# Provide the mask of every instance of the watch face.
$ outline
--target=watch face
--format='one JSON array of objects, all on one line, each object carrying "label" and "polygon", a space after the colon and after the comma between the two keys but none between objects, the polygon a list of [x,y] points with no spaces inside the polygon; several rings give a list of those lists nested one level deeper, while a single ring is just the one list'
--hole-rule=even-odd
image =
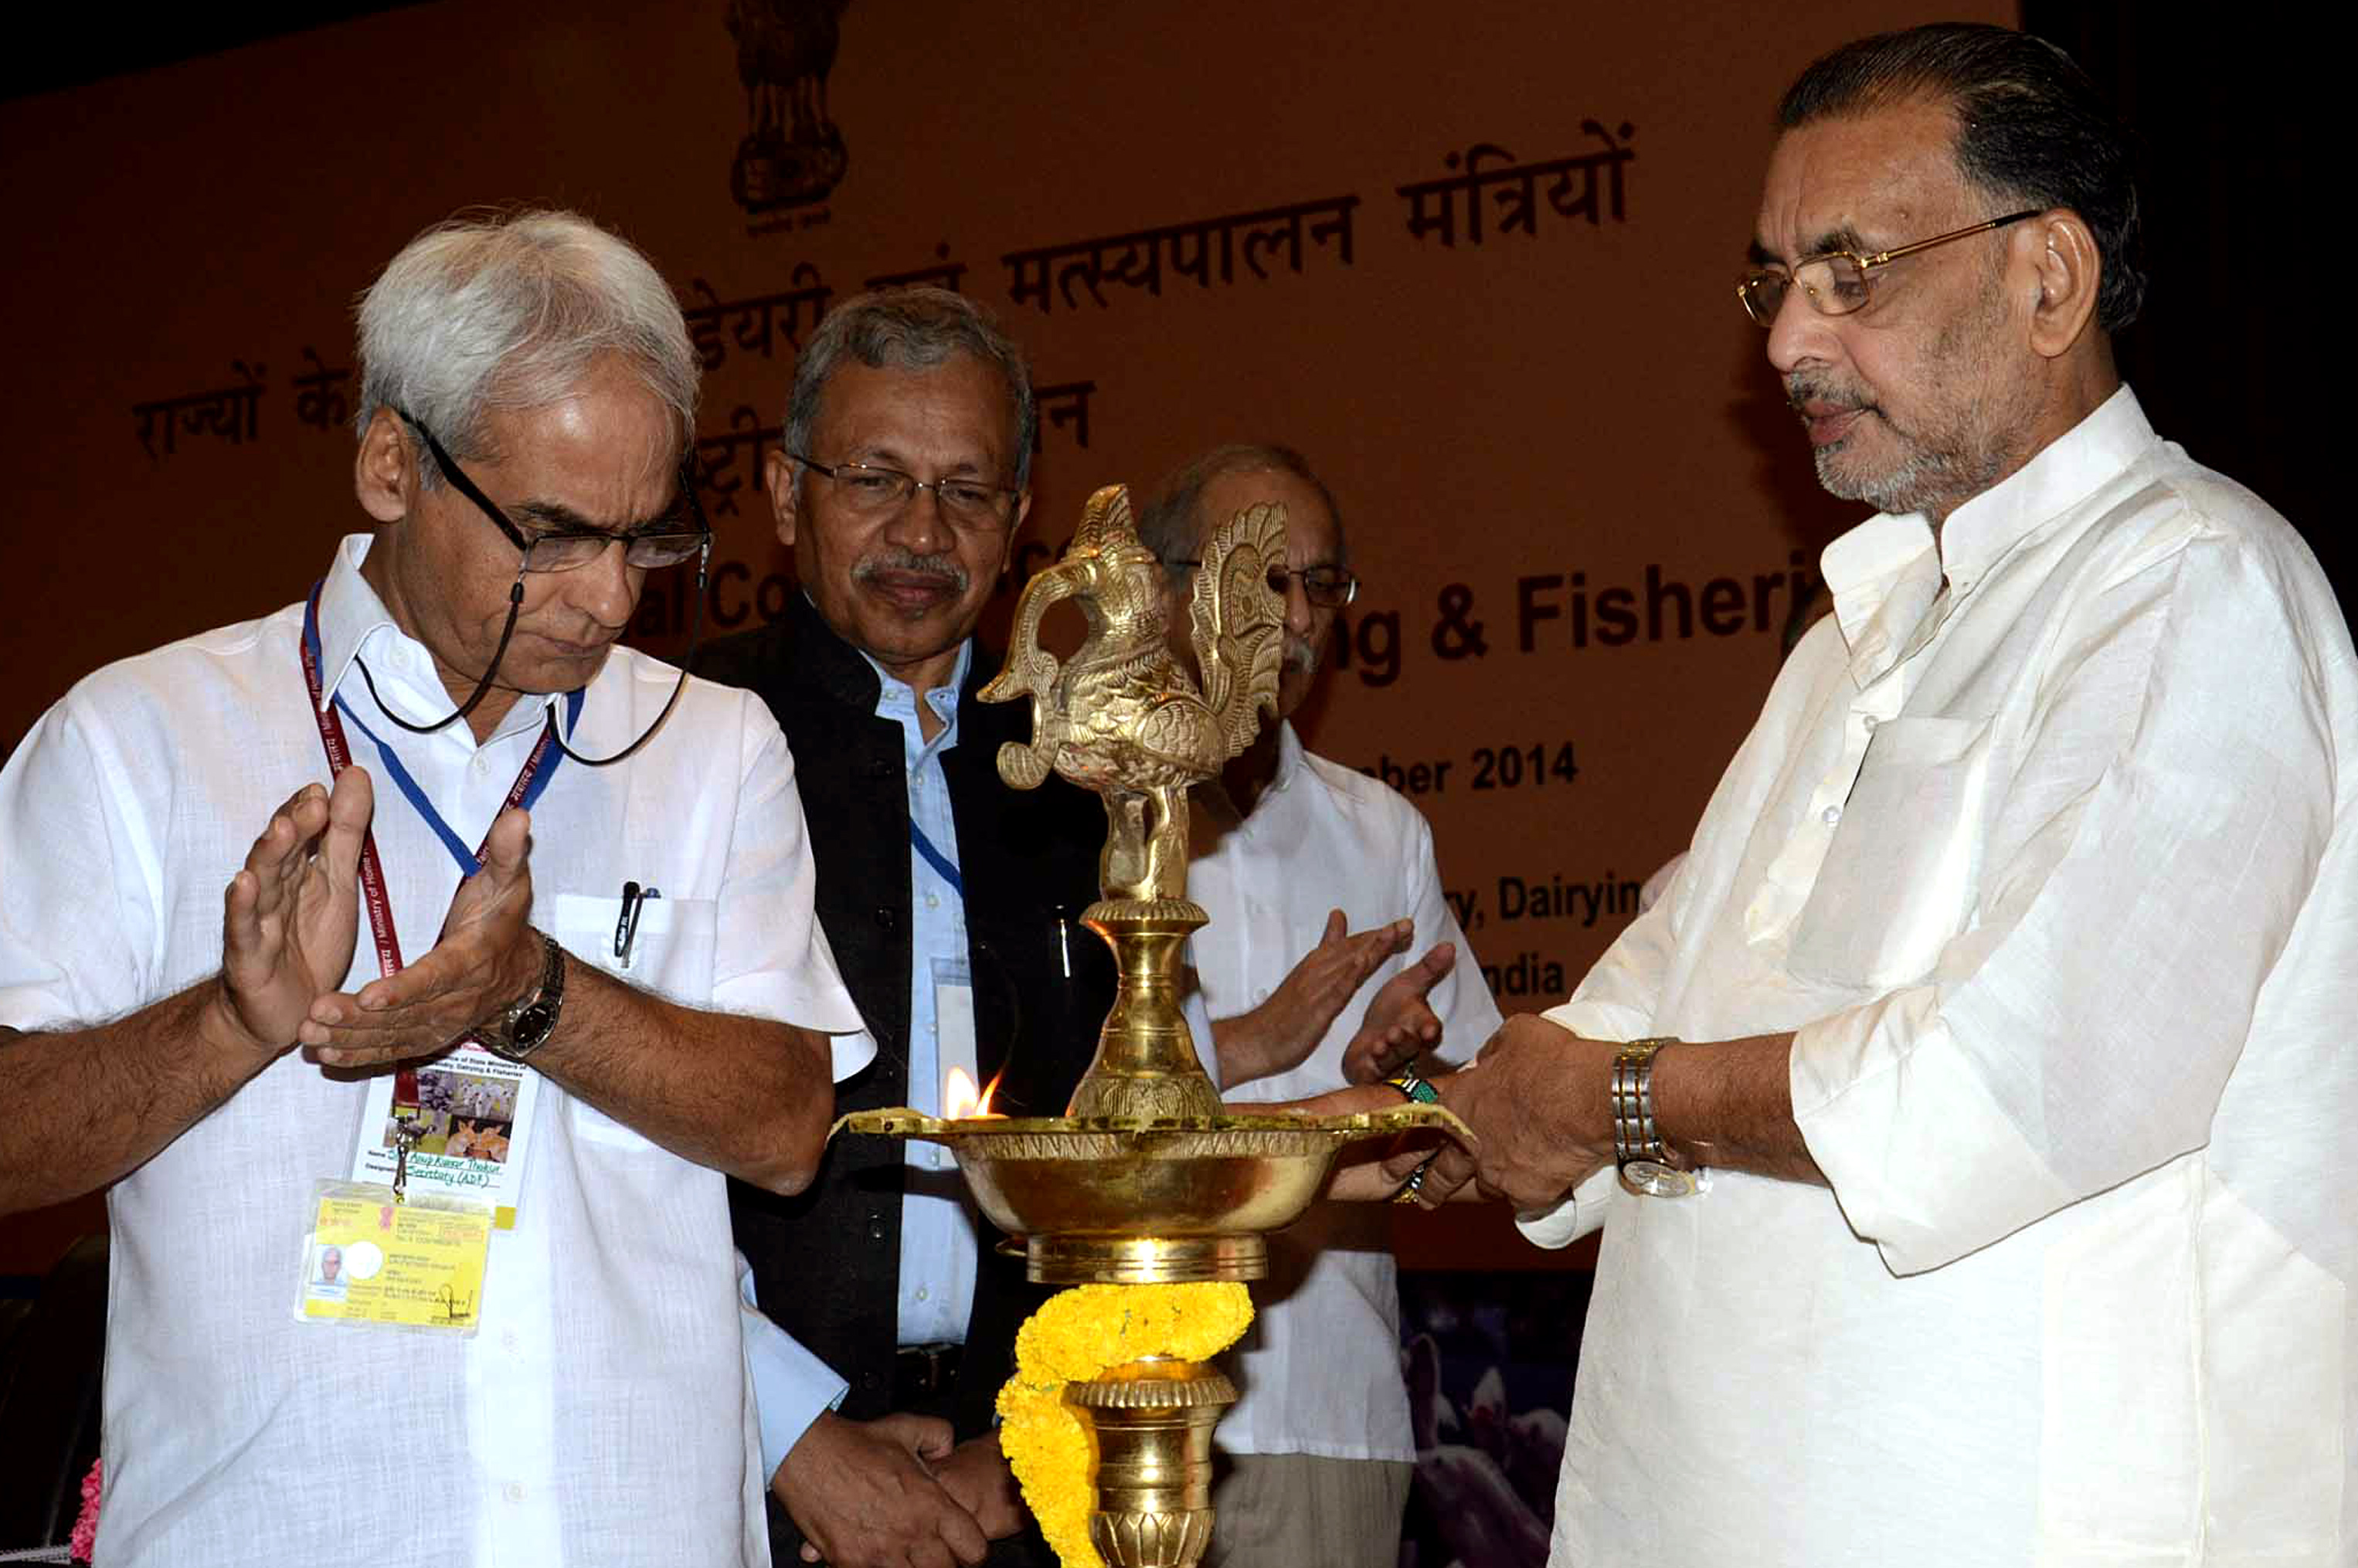
[{"label": "watch face", "polygon": [[1698,1189],[1694,1173],[1680,1170],[1656,1161],[1640,1159],[1628,1162],[1620,1167],[1620,1175],[1624,1184],[1638,1195],[1673,1198],[1690,1195]]},{"label": "watch face", "polygon": [[542,1044],[553,1030],[556,1020],[556,1010],[544,1001],[536,1001],[518,1012],[510,1032],[509,1051],[520,1054]]}]

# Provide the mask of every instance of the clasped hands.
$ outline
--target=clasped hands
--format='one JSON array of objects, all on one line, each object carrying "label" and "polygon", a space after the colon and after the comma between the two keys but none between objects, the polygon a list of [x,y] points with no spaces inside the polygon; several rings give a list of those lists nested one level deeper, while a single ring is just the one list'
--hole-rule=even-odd
[{"label": "clasped hands", "polygon": [[795,1444],[773,1478],[772,1489],[805,1536],[802,1561],[841,1568],[967,1568],[985,1562],[990,1541],[1015,1534],[1024,1523],[1014,1481],[993,1432],[957,1444],[946,1420],[898,1411],[870,1421],[851,1420],[824,1412]]},{"label": "clasped hands", "polygon": [[521,809],[503,810],[488,837],[485,864],[459,886],[435,946],[393,976],[373,979],[350,995],[338,989],[351,968],[361,922],[360,860],[373,806],[373,783],[363,768],[349,766],[328,786],[307,784],[275,812],[225,889],[222,980],[216,1011],[236,1036],[267,1057],[301,1045],[323,1066],[364,1069],[437,1054],[531,989],[538,979],[542,953],[527,924],[532,903],[528,816]]}]

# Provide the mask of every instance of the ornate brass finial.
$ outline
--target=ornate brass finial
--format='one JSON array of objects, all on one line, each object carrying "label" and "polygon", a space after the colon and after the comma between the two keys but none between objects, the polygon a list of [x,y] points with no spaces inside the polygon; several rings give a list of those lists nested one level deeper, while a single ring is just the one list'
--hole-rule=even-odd
[{"label": "ornate brass finial", "polygon": [[[1110,827],[1101,867],[1101,885],[1108,899],[1184,901],[1187,791],[1249,744],[1264,714],[1273,715],[1282,649],[1283,600],[1268,585],[1268,568],[1284,561],[1284,508],[1266,503],[1238,513],[1208,541],[1190,601],[1191,640],[1203,684],[1170,652],[1163,566],[1138,539],[1127,491],[1118,484],[1097,491],[1064,557],[1028,582],[1021,597],[1005,667],[979,695],[994,701],[1033,698],[1033,741],[1001,746],[1001,775],[1015,788],[1035,788],[1052,770],[1104,797]],[[1051,605],[1067,598],[1077,601],[1089,626],[1087,640],[1067,664],[1038,646],[1039,622]]]},{"label": "ornate brass finial", "polygon": [[[1170,650],[1164,565],[1139,541],[1125,488],[1097,491],[1064,557],[1031,579],[1020,599],[1005,668],[979,694],[987,700],[1033,699],[1033,740],[1001,747],[1000,773],[1016,788],[1034,788],[1053,771],[1103,797],[1109,825],[1099,876],[1105,898],[1084,916],[1113,946],[1120,980],[1096,1057],[1067,1107],[1072,1118],[1207,1123],[1220,1114],[1219,1096],[1199,1063],[1178,1002],[1178,950],[1208,916],[1185,896],[1189,786],[1210,776],[1250,741],[1264,713],[1274,713],[1282,645],[1282,601],[1269,583],[1270,566],[1284,559],[1284,508],[1264,503],[1238,514],[1208,541],[1190,601],[1190,634],[1202,684]],[[1040,622],[1050,606],[1067,598],[1079,604],[1089,630],[1068,664],[1039,647]]]}]

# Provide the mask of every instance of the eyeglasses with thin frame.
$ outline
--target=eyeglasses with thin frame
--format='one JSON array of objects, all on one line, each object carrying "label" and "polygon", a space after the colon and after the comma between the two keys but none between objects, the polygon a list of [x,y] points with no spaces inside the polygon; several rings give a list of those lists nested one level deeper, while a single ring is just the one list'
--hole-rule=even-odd
[{"label": "eyeglasses with thin frame", "polygon": [[1817,313],[1829,316],[1854,314],[1870,305],[1876,271],[1898,259],[1958,240],[1997,230],[2040,214],[2042,208],[2012,213],[1925,240],[1869,254],[1847,250],[1832,251],[1796,261],[1790,268],[1760,267],[1747,274],[1736,283],[1737,297],[1750,318],[1764,329],[1772,327],[1790,288],[1798,284]]},{"label": "eyeglasses with thin frame", "polygon": [[472,693],[451,713],[431,724],[414,724],[401,718],[380,697],[367,665],[356,653],[353,661],[380,712],[403,730],[418,735],[435,732],[471,713],[492,688],[513,636],[523,601],[525,575],[561,573],[587,566],[617,542],[623,545],[625,565],[648,568],[681,564],[692,554],[699,557],[691,638],[674,690],[654,720],[628,745],[605,758],[591,758],[574,752],[556,730],[553,712],[549,721],[551,738],[562,754],[586,766],[601,767],[622,762],[644,746],[664,725],[678,703],[700,642],[711,535],[696,486],[692,444],[681,458],[680,494],[698,528],[692,533],[657,527],[633,533],[610,534],[593,530],[557,530],[527,538],[464,471],[423,423],[395,407],[395,415],[417,433],[451,485],[491,519],[521,553],[517,572],[509,590],[506,618],[491,660]]},{"label": "eyeglasses with thin frame", "polygon": [[897,513],[921,491],[932,490],[944,514],[956,525],[972,529],[1007,527],[1013,516],[1021,492],[1011,488],[993,485],[973,478],[951,476],[926,482],[903,470],[879,465],[852,462],[827,465],[802,453],[789,451],[785,455],[833,481],[846,505],[856,514],[876,520]]},{"label": "eyeglasses with thin frame", "polygon": [[486,514],[523,555],[520,572],[545,574],[575,570],[599,559],[611,546],[621,543],[628,567],[654,570],[681,564],[708,549],[712,534],[701,508],[689,453],[683,455],[679,482],[681,498],[696,526],[691,531],[661,524],[633,532],[613,533],[584,528],[552,529],[528,536],[476,485],[423,423],[405,414],[401,416],[418,433],[439,469],[461,494]]},{"label": "eyeglasses with thin frame", "polygon": [[[1320,565],[1297,569],[1280,566],[1271,567],[1266,577],[1270,587],[1281,599],[1287,595],[1289,579],[1300,580],[1306,601],[1314,607],[1330,610],[1343,609],[1354,601],[1359,579],[1349,568],[1328,565]],[[1200,558],[1173,558],[1164,563],[1171,567],[1199,568],[1203,563]]]}]

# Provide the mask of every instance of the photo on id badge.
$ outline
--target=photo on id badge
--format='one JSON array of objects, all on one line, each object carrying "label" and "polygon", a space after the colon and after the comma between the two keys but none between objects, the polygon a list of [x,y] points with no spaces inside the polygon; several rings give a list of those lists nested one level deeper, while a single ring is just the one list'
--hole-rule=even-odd
[{"label": "photo on id badge", "polygon": [[397,1128],[406,1123],[418,1131],[415,1152],[498,1163],[507,1160],[516,1108],[517,1083],[438,1065],[397,1071],[384,1140],[384,1147],[393,1147]]},{"label": "photo on id badge", "polygon": [[345,1299],[351,1281],[373,1279],[384,1264],[383,1250],[373,1243],[364,1240],[342,1244],[330,1243],[318,1246],[305,1294],[315,1300],[340,1301]]}]

